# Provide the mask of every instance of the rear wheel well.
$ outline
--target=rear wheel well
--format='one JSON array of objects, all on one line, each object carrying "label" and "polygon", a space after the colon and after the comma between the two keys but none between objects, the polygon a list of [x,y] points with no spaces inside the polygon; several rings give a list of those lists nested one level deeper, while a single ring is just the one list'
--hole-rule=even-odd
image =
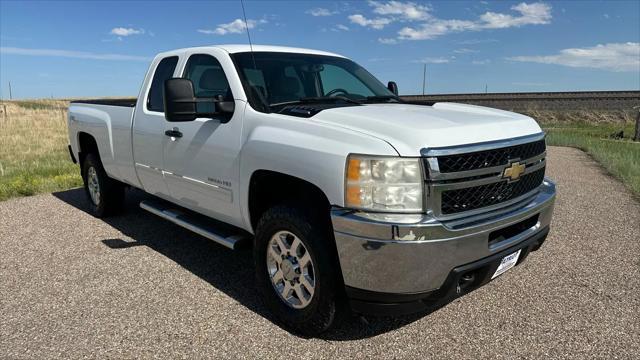
[{"label": "rear wheel well", "polygon": [[79,153],[78,155],[79,159],[79,164],[82,166],[87,155],[91,153],[95,154],[99,159],[99,153],[96,141],[93,136],[89,134],[81,131],[78,135]]},{"label": "rear wheel well", "polygon": [[252,175],[249,187],[249,212],[252,228],[255,229],[260,218],[264,212],[275,205],[286,204],[294,204],[302,207],[306,210],[318,215],[328,220],[331,206],[329,201],[322,190],[315,185],[305,180],[285,174],[266,170],[258,170]]}]

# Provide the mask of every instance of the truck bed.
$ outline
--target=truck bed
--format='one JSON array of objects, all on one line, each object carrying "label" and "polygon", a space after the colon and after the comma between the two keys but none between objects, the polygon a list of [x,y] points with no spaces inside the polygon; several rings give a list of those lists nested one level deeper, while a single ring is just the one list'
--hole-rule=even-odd
[{"label": "truck bed", "polygon": [[123,98],[121,99],[98,99],[76,100],[70,102],[73,104],[85,104],[106,105],[112,106],[129,107],[135,107],[138,98]]},{"label": "truck bed", "polygon": [[80,151],[78,134],[83,133],[89,134],[94,138],[99,151],[101,162],[110,177],[134,186],[139,186],[138,181],[133,165],[134,164],[131,137],[132,121],[135,110],[136,99],[132,98],[126,99],[104,99],[72,101],[69,107],[69,117],[68,124],[70,135],[70,141],[72,148],[76,154]]}]

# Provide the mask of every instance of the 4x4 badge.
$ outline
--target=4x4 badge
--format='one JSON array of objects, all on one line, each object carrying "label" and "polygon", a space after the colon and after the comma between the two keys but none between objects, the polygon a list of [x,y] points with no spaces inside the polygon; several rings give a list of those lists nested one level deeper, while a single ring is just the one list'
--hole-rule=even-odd
[{"label": "4x4 badge", "polygon": [[509,167],[505,168],[504,172],[503,173],[503,178],[509,178],[511,182],[512,181],[518,180],[523,173],[525,172],[525,168],[526,168],[525,164],[521,164],[518,162],[512,162]]}]

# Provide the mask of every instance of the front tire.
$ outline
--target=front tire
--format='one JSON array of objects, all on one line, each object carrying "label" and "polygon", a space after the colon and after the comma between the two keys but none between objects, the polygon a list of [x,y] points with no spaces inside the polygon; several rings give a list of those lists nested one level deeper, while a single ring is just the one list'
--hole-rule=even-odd
[{"label": "front tire", "polygon": [[267,307],[285,327],[296,333],[307,336],[314,336],[328,329],[341,318],[343,310],[343,302],[340,295],[342,293],[336,254],[332,245],[333,239],[329,223],[318,216],[305,214],[302,209],[290,206],[275,206],[264,213],[257,225],[254,250],[254,257],[257,286]]},{"label": "front tire", "polygon": [[92,153],[85,157],[82,168],[82,175],[85,191],[90,207],[90,212],[95,216],[100,218],[114,215],[122,211],[124,200],[124,185],[117,181],[108,177],[98,156]]}]

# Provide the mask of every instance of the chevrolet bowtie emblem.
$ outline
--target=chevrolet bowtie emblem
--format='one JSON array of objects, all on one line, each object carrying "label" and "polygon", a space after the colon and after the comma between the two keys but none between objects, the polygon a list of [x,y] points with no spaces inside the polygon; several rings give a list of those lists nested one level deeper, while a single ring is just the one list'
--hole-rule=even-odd
[{"label": "chevrolet bowtie emblem", "polygon": [[518,180],[523,173],[525,172],[525,168],[526,168],[525,164],[521,164],[518,162],[513,162],[506,168],[505,169],[503,173],[503,178],[509,178],[511,182],[512,181]]}]

